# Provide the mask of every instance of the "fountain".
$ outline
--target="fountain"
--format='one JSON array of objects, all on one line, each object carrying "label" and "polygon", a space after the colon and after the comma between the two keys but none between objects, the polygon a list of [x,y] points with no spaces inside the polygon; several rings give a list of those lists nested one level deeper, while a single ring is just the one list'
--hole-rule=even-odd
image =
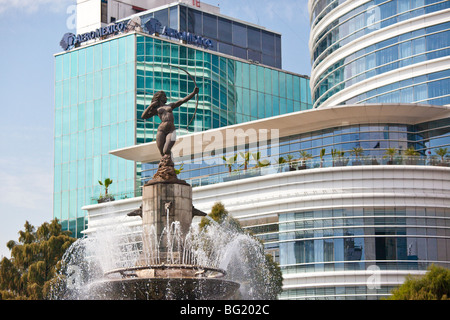
[{"label": "fountain", "polygon": [[[142,115],[143,120],[158,114],[161,120],[156,137],[157,146],[162,157],[156,174],[143,188],[142,204],[139,210],[131,212],[129,216],[139,215],[142,219],[142,249],[134,264],[121,266],[113,269],[103,269],[103,275],[95,281],[90,282],[87,289],[82,289],[84,297],[107,299],[159,300],[164,299],[181,299],[185,300],[204,299],[223,299],[230,298],[239,287],[238,283],[225,279],[226,271],[218,267],[208,259],[201,259],[196,252],[198,245],[190,232],[193,215],[207,215],[192,206],[192,187],[184,181],[177,178],[171,153],[176,138],[174,122],[173,109],[190,100],[200,91],[196,85],[194,90],[191,94],[177,102],[166,105],[167,99],[165,93],[161,91],[155,94],[151,104]],[[70,291],[80,293],[80,289]]]},{"label": "fountain", "polygon": [[103,292],[103,299],[161,300],[162,299],[179,300],[226,299],[231,297],[239,287],[238,283],[225,279],[226,271],[218,267],[215,262],[203,255],[199,255],[198,247],[199,243],[197,238],[191,230],[191,223],[194,215],[207,215],[192,207],[192,191],[189,185],[169,183],[153,183],[145,186],[143,192],[143,203],[140,209],[127,214],[131,216],[141,215],[143,224],[142,241],[142,252],[136,260],[136,265],[117,268],[104,272],[103,279],[92,284],[90,290],[95,293]]},{"label": "fountain", "polygon": [[[170,221],[158,236],[155,226],[143,226],[134,232],[127,224],[130,218],[124,213],[117,222],[94,232],[88,236],[77,240],[66,252],[62,260],[59,281],[53,285],[49,299],[80,300],[126,300],[145,299],[176,300],[229,299],[250,300],[273,299],[274,286],[273,277],[266,262],[262,244],[255,238],[241,231],[231,219],[218,223],[207,216],[210,222],[206,228],[202,228],[194,220],[185,236],[181,236],[181,224],[177,221]],[[114,203],[106,204],[106,210],[115,212]],[[135,215],[140,215],[141,210],[136,210]],[[143,251],[144,243],[146,247],[148,251]]]},{"label": "fountain", "polygon": [[[177,102],[166,105],[167,99],[163,91],[155,94],[151,104],[143,113],[142,118],[146,119],[155,115],[159,116],[161,120],[156,137],[156,141],[161,157],[158,169],[153,178],[143,186],[141,207],[123,217],[138,216],[142,218],[142,230],[139,235],[131,236],[124,223],[120,223],[103,232],[78,240],[67,252],[63,260],[60,281],[54,285],[51,298],[60,299],[171,300],[231,299],[229,298],[254,299],[262,298],[259,293],[269,287],[269,274],[261,244],[253,237],[212,221],[212,226],[202,230],[192,222],[194,216],[207,216],[204,212],[197,210],[192,203],[192,187],[184,181],[177,178],[171,154],[171,150],[175,142],[175,131],[173,109],[193,98],[199,92],[196,85],[194,91],[185,98]],[[257,285],[252,279],[259,279]],[[115,205],[109,202],[106,207]]]}]

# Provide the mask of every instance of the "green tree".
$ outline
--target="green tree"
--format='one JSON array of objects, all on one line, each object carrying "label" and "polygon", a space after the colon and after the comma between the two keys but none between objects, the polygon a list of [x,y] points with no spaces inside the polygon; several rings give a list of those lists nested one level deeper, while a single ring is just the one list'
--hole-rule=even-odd
[{"label": "green tree", "polygon": [[72,238],[69,231],[62,231],[62,227],[56,218],[49,223],[45,222],[36,230],[27,220],[24,226],[24,230],[18,232],[19,235],[18,242],[12,240],[7,243],[7,247],[11,250],[11,259],[4,257],[0,263],[0,299],[30,299],[37,300],[44,299],[49,291],[49,284],[55,276],[57,271],[57,266],[65,252],[76,239]]},{"label": "green tree", "polygon": [[324,148],[322,148],[319,155],[320,159],[320,166],[322,169],[323,165],[323,157],[324,157],[326,153],[326,149]]},{"label": "green tree", "polygon": [[108,194],[108,189],[109,187],[113,182],[114,181],[109,178],[106,178],[103,182],[100,179],[98,182],[100,185],[104,186],[105,190],[105,196],[109,195]]},{"label": "green tree", "polygon": [[307,160],[308,160],[312,158],[312,155],[306,151],[304,150],[303,150],[299,153],[300,157],[299,159],[301,162],[300,161],[300,166],[302,169],[306,169],[306,164]]},{"label": "green tree", "polygon": [[110,186],[113,182],[114,181],[109,178],[106,178],[103,182],[100,180],[97,182],[102,186],[104,186],[105,190],[105,194],[103,195],[100,194],[98,201],[100,203],[109,201],[113,201],[115,200],[113,195],[108,194],[108,190]]},{"label": "green tree", "polygon": [[356,160],[357,159],[364,154],[364,151],[362,147],[354,147],[350,152],[351,154],[355,156]]},{"label": "green tree", "polygon": [[435,150],[436,156],[437,154],[440,158],[441,156],[441,163],[444,163],[445,157],[447,156],[448,152],[448,148],[439,148]]},{"label": "green tree", "polygon": [[208,214],[209,218],[203,217],[200,222],[200,228],[202,229],[211,224],[211,219],[220,224],[226,220],[227,219],[233,220],[236,221],[232,224],[239,225],[239,222],[228,215],[228,211],[226,210],[224,205],[220,202],[216,202],[213,206],[210,214]]},{"label": "green tree", "polygon": [[227,158],[224,156],[222,156],[223,161],[224,159],[225,165],[228,169],[228,170],[230,174],[232,172],[232,168],[233,166],[236,162],[237,158],[237,154],[228,158]]},{"label": "green tree", "polygon": [[247,170],[249,162],[250,162],[251,154],[250,152],[244,152],[246,153],[240,152],[239,153],[239,154],[242,158],[244,160],[243,164],[244,168],[244,171]]},{"label": "green tree", "polygon": [[[278,264],[273,259],[272,255],[264,253],[264,245],[260,240],[250,234],[241,227],[239,221],[230,216],[223,203],[218,202],[213,205],[209,218],[203,217],[200,223],[200,228],[206,228],[210,225],[212,220],[220,224],[226,223],[227,225],[239,233],[245,233],[254,238],[259,245],[255,250],[243,250],[246,252],[241,252],[242,255],[247,255],[247,260],[249,264],[255,264],[251,266],[252,274],[248,280],[256,291],[253,295],[259,299],[277,299],[277,297],[282,291],[283,278],[281,270]],[[256,254],[264,256],[264,261],[262,266],[255,255]]]},{"label": "green tree", "polygon": [[387,299],[392,300],[450,300],[450,269],[434,265],[432,265],[428,268],[428,272],[424,276],[418,277],[409,275],[401,286],[393,290],[391,296]]},{"label": "green tree", "polygon": [[261,154],[259,151],[255,153],[252,153],[251,155],[256,162],[256,164],[255,168],[260,168],[265,167],[270,165],[270,161],[266,159],[262,160],[261,159]]},{"label": "green tree", "polygon": [[417,151],[416,151],[414,147],[412,146],[408,148],[407,148],[404,153],[407,156],[418,156],[421,154]]},{"label": "green tree", "polygon": [[393,164],[394,158],[394,157],[397,153],[397,149],[395,148],[388,148],[385,150],[385,154],[384,158],[389,158],[388,164]]},{"label": "green tree", "polygon": [[280,172],[282,171],[283,164],[287,163],[287,160],[283,157],[279,157],[276,161],[277,167],[278,165],[277,171]]}]

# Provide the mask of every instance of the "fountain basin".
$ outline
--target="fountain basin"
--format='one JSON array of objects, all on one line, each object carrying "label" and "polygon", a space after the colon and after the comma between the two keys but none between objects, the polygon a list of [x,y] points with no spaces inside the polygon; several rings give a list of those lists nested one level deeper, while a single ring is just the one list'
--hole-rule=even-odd
[{"label": "fountain basin", "polygon": [[215,300],[230,299],[240,286],[238,283],[224,279],[220,279],[226,274],[223,270],[211,268],[201,268],[197,266],[175,265],[157,265],[159,266],[137,267],[113,270],[104,275],[112,276],[117,278],[107,278],[92,284],[90,289],[96,297],[100,297],[106,300]]}]

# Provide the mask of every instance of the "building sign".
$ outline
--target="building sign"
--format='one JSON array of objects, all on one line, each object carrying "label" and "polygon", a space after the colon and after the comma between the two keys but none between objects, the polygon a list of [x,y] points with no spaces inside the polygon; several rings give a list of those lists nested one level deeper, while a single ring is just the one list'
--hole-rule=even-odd
[{"label": "building sign", "polygon": [[145,25],[146,28],[149,34],[154,35],[152,34],[157,34],[184,41],[189,44],[191,44],[204,47],[206,49],[213,48],[213,41],[207,38],[204,38],[200,36],[192,34],[188,32],[181,32],[175,29],[164,26],[160,23],[160,21],[155,18],[151,18]]},{"label": "building sign", "polygon": [[[171,39],[178,39],[190,44],[204,47],[206,49],[214,47],[212,40],[186,32],[180,32],[177,30],[162,25],[159,20],[152,18],[144,25],[150,35],[156,34],[165,36]],[[72,33],[65,33],[60,43],[61,48],[66,51],[72,49],[77,45],[87,41],[92,40],[116,33],[125,31],[128,22],[123,21],[99,28],[93,31],[82,34],[76,35]]]},{"label": "building sign", "polygon": [[93,31],[78,35],[71,33],[66,33],[60,42],[60,46],[61,46],[63,50],[68,50],[72,49],[76,45],[91,40],[124,31],[126,24],[125,22],[118,22],[118,23],[99,28]]}]

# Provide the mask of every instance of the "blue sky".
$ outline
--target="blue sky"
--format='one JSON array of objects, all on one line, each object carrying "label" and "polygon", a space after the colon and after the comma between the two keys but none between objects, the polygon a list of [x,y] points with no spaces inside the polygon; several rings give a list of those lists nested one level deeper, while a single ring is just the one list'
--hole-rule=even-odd
[{"label": "blue sky", "polygon": [[[73,20],[72,7],[76,0],[0,0],[0,172],[0,256],[9,256],[9,251],[6,247],[7,240],[18,240],[18,234],[27,220],[36,227],[52,219],[53,158],[54,94],[54,54],[61,51],[59,44],[63,34],[69,30],[73,31],[71,24]],[[310,61],[308,48],[309,30],[307,0],[208,0],[203,2],[220,6],[222,14],[257,24],[282,34],[283,69],[305,75],[310,75]]]}]

